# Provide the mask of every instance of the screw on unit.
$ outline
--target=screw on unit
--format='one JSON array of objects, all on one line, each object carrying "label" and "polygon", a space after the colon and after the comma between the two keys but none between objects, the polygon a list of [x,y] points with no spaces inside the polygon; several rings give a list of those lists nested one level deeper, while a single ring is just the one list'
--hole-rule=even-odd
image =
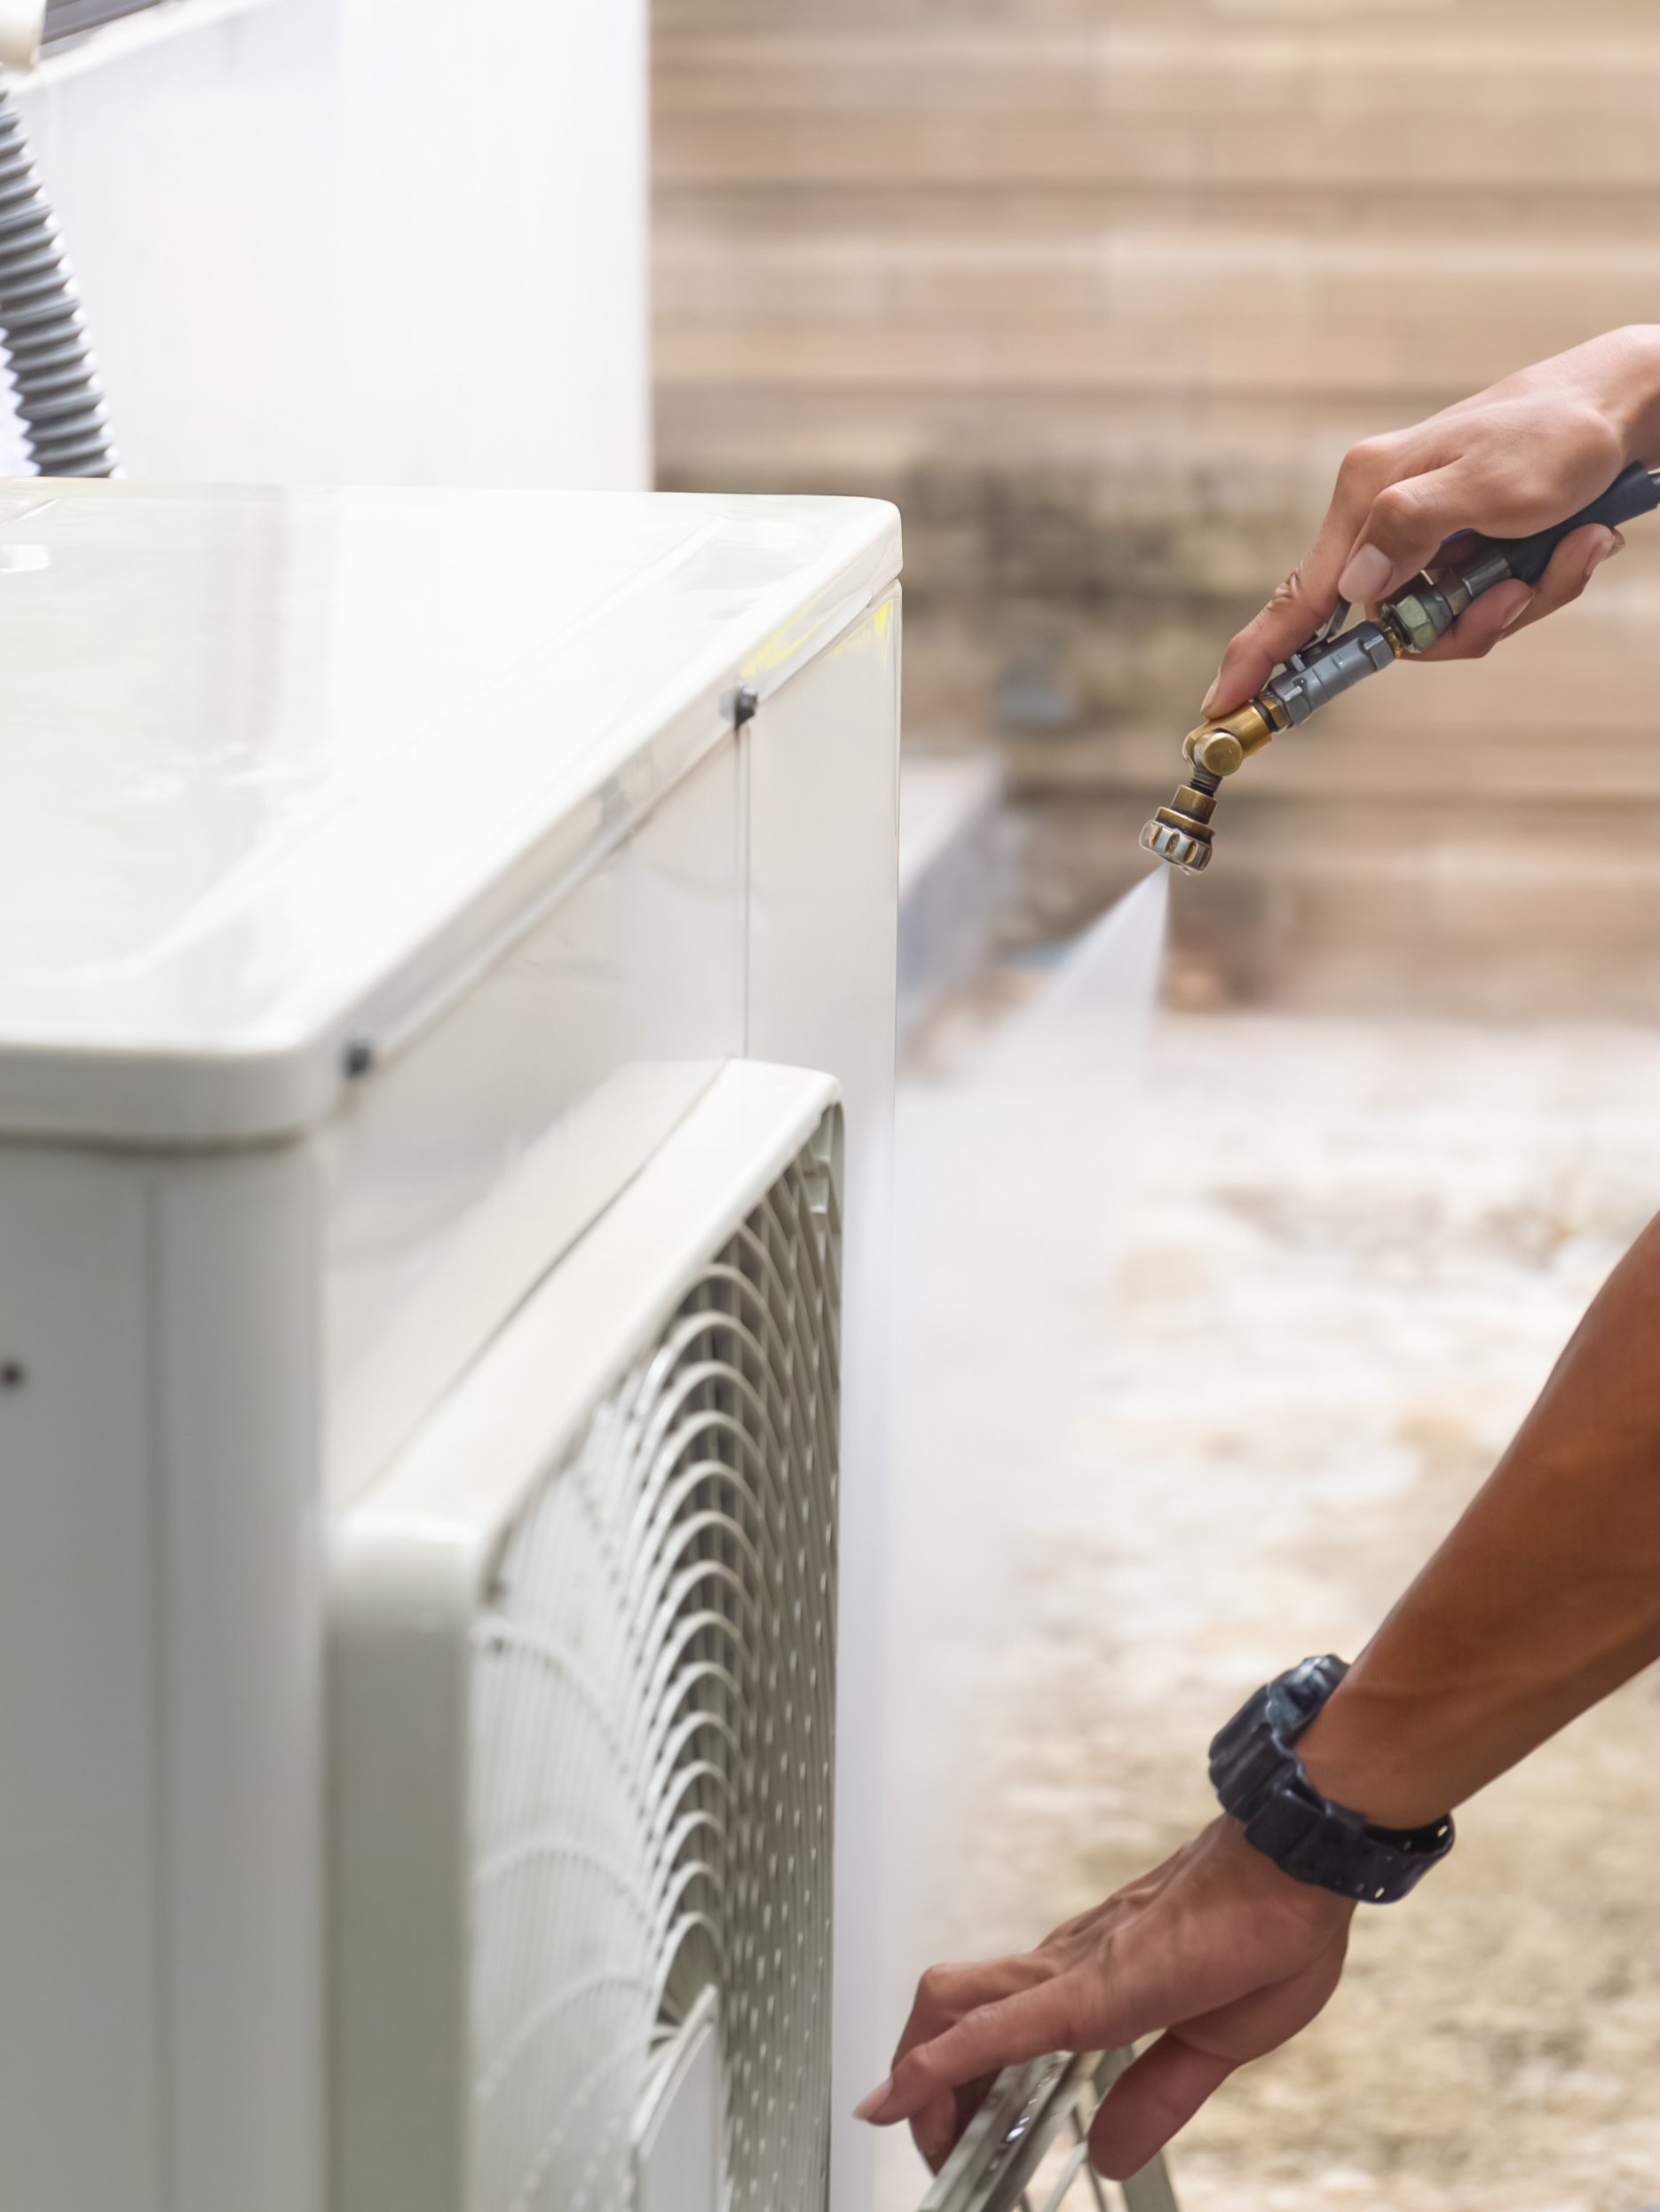
[{"label": "screw on unit", "polygon": [[0,1389],[10,1390],[20,1389],[26,1382],[28,1371],[24,1363],[15,1359],[0,1360]]},{"label": "screw on unit", "polygon": [[738,687],[725,695],[723,704],[723,709],[735,728],[741,728],[755,717],[759,706],[759,698],[755,687],[746,684]]},{"label": "screw on unit", "polygon": [[343,1067],[347,1078],[355,1080],[366,1076],[374,1066],[375,1055],[375,1041],[368,1035],[357,1034],[347,1039],[343,1055]]}]

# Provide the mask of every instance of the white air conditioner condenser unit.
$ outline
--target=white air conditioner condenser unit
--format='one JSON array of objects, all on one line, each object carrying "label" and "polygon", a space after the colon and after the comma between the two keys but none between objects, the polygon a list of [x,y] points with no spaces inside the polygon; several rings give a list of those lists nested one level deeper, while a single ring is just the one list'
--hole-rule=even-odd
[{"label": "white air conditioner condenser unit", "polygon": [[30,486],[0,504],[0,638],[10,683],[0,863],[0,2096],[6,2190],[41,2212],[760,2212],[863,2200],[858,2157],[832,2159],[832,2047],[852,2086],[872,2045],[887,1133],[892,1051],[899,550],[892,510],[862,502],[187,489],[119,483]]}]

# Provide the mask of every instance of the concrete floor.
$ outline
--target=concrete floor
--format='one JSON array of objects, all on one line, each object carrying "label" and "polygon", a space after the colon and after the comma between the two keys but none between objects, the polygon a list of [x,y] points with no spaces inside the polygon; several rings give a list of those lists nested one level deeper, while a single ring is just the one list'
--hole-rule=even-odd
[{"label": "concrete floor", "polygon": [[[1208,1815],[1202,1754],[1210,1732],[1252,1686],[1306,1651],[1355,1649],[1490,1465],[1600,1279],[1660,1199],[1660,1033],[1222,1015],[1159,1018],[1141,1082],[1136,1007],[1146,944],[1119,958],[1119,997],[1065,1007],[1009,1057],[1034,986],[1008,977],[932,1037],[901,1095],[901,1443],[895,1647],[897,1853],[889,1934],[896,1995],[924,1962],[1024,1944],[1150,1864]],[[1177,2151],[1183,2212],[1631,2212],[1660,2200],[1660,1680],[1645,1678],[1470,1808],[1454,1860],[1407,1907],[1363,1918],[1347,1983],[1324,2019],[1291,2050],[1235,2079]],[[920,2171],[889,2144],[883,2212],[917,2203]]]}]

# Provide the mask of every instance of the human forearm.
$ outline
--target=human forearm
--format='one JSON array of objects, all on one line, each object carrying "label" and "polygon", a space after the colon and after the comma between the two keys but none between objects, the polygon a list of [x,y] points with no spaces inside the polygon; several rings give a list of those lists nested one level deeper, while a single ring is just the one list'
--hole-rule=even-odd
[{"label": "human forearm", "polygon": [[1414,1827],[1455,1806],[1660,1655],[1660,1221],[1647,1229],[1592,1307],[1504,1460],[1466,1515],[1395,1608],[1301,1744],[1306,1768],[1322,1792],[1388,1827]]}]

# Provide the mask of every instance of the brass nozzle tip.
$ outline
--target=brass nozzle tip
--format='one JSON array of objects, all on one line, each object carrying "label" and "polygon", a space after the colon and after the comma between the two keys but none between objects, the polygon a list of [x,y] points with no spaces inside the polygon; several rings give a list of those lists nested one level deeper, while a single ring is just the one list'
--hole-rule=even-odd
[{"label": "brass nozzle tip", "polygon": [[1213,847],[1209,840],[1156,818],[1145,825],[1140,837],[1141,847],[1184,873],[1194,874],[1203,872],[1210,863]]},{"label": "brass nozzle tip", "polygon": [[1168,805],[1160,808],[1141,833],[1141,847],[1188,873],[1198,873],[1209,865],[1213,845],[1212,821],[1216,807],[1215,788],[1183,783]]}]

